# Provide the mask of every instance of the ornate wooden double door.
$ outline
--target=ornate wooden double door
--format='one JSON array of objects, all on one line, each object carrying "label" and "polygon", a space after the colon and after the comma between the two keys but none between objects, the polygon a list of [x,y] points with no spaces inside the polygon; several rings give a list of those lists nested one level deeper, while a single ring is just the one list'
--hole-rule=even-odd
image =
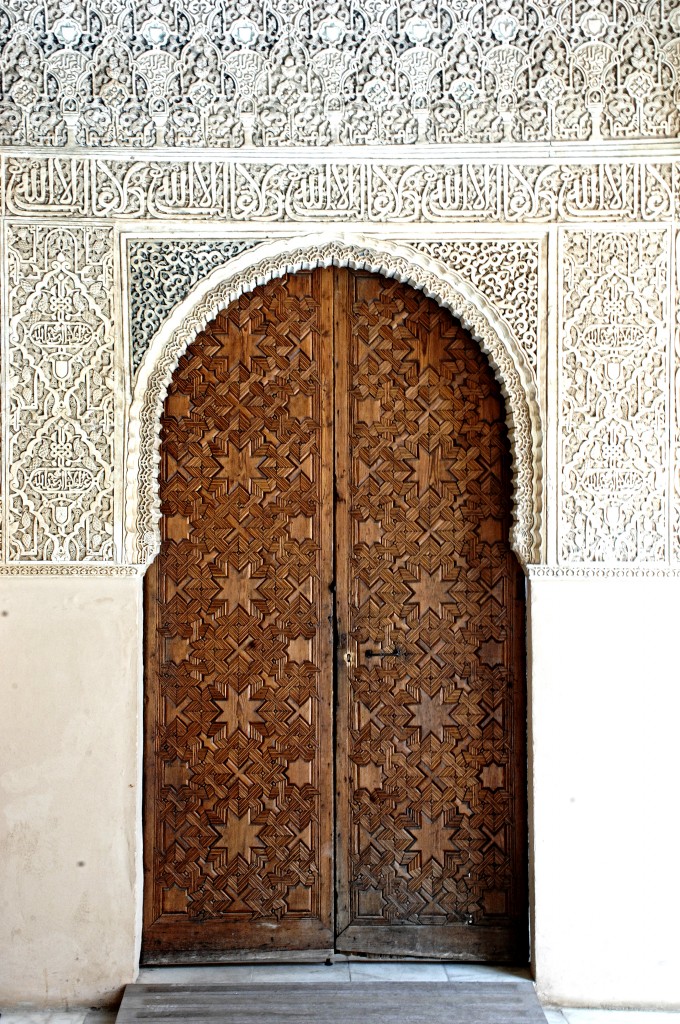
[{"label": "ornate wooden double door", "polygon": [[523,653],[523,576],[508,543],[511,493],[509,448],[499,388],[480,348],[447,312],[413,288],[367,273],[321,268],[274,280],[235,301],[198,336],[178,365],[165,405],[161,455],[162,551],[146,578],[145,962],[196,962],[308,950],[463,959],[521,960],[526,955],[525,712]]}]

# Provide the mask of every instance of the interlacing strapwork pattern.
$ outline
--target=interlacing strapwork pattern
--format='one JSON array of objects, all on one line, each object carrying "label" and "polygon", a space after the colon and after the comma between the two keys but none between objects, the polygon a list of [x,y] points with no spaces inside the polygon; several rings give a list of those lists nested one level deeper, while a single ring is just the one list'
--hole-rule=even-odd
[{"label": "interlacing strapwork pattern", "polygon": [[7,550],[9,561],[109,561],[114,559],[114,409],[116,389],[120,386],[114,367],[113,288],[113,231],[109,228],[14,226],[8,230],[8,381],[9,401]]},{"label": "interlacing strapwork pattern", "polygon": [[[522,745],[523,640],[522,600],[517,598],[521,571],[510,547],[510,460],[502,404],[495,379],[480,349],[447,312],[418,292],[384,280],[378,295],[372,282],[359,279],[351,320],[350,471],[350,518],[352,523],[350,625],[358,653],[349,694],[352,918],[355,923],[508,925],[523,907],[521,782],[511,767]],[[367,651],[398,651],[400,656],[370,661]]]},{"label": "interlacing strapwork pattern", "polygon": [[321,394],[317,361],[319,305],[309,289],[300,296],[279,279],[234,301],[195,340],[180,361],[166,401],[163,422],[161,485],[164,540],[155,570],[160,587],[149,610],[148,642],[154,666],[154,762],[159,764],[152,797],[154,863],[152,868],[154,916],[171,913],[187,922],[218,920],[229,924],[319,916],[320,773],[320,699],[322,671],[328,671],[319,651],[322,564],[321,487]]},{"label": "interlacing strapwork pattern", "polygon": [[559,553],[564,562],[662,562],[667,555],[668,407],[670,328],[667,304],[668,282],[668,233],[659,230],[624,233],[565,231],[563,238],[563,290],[559,377],[559,395],[561,478]]},{"label": "interlacing strapwork pattern", "polygon": [[142,0],[134,6],[124,0],[5,0],[0,8],[0,144],[178,146],[221,147],[521,140],[616,139],[676,135],[678,128],[678,73],[680,69],[680,8],[659,0],[490,0],[485,5],[451,0],[275,0],[228,2]]}]

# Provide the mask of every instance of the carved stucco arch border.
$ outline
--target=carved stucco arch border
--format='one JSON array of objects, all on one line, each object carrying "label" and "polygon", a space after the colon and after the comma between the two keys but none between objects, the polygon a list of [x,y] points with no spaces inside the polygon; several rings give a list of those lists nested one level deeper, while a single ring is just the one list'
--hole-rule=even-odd
[{"label": "carved stucco arch border", "polygon": [[523,351],[508,324],[479,289],[439,261],[407,245],[344,232],[300,236],[256,246],[213,271],[180,303],[155,336],[140,367],[133,391],[128,427],[126,490],[126,561],[143,566],[149,564],[160,548],[158,477],[160,460],[160,422],[168,387],[180,356],[217,313],[241,295],[274,278],[301,270],[334,265],[379,273],[415,287],[447,309],[469,330],[489,359],[504,396],[513,462],[513,514],[512,545],[524,566],[541,561],[542,541],[542,428],[534,378]]}]

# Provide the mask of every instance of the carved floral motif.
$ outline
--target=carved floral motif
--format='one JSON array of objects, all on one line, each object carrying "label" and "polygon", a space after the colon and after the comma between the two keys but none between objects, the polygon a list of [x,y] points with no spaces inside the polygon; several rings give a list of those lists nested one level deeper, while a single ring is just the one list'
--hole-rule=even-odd
[{"label": "carved floral motif", "polygon": [[491,0],[483,5],[449,0],[279,0],[207,3],[203,0],[86,3],[73,0],[5,0],[0,7],[0,144],[40,145],[224,147],[350,144],[441,143],[670,137],[678,132],[678,73],[680,69],[680,11],[650,0],[577,0],[569,5],[550,0]]},{"label": "carved floral motif", "polygon": [[662,562],[667,556],[668,394],[669,327],[667,305],[668,273],[668,232],[651,230],[626,233],[564,231],[562,251],[562,324],[559,361],[560,491],[559,555],[564,562]]},{"label": "carved floral motif", "polygon": [[132,373],[136,373],[152,338],[170,312],[188,293],[193,285],[209,274],[216,266],[222,265],[243,251],[256,245],[257,241],[235,241],[175,239],[147,241],[136,240],[129,243],[128,263]]},{"label": "carved floral motif", "polygon": [[537,378],[540,331],[539,284],[540,242],[533,240],[503,240],[471,241],[466,239],[458,241],[430,242],[417,242],[414,247],[441,261],[446,267],[454,269],[486,296],[499,314],[507,321],[524,352],[535,379]]},{"label": "carved floral motif", "polygon": [[116,385],[114,366],[112,228],[13,226],[8,233],[9,298],[8,373],[8,463],[7,556],[9,561],[109,561],[114,559],[114,408]]}]

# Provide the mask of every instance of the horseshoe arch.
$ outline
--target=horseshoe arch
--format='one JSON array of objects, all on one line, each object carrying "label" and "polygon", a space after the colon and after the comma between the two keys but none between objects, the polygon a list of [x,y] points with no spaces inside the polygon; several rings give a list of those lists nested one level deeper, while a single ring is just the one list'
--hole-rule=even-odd
[{"label": "horseshoe arch", "polygon": [[144,358],[135,383],[128,425],[125,517],[127,561],[145,568],[160,549],[158,477],[160,453],[160,422],[167,390],[179,359],[200,331],[238,296],[274,278],[297,271],[333,265],[378,273],[413,286],[449,310],[473,336],[488,357],[506,402],[506,416],[513,462],[513,526],[511,537],[513,549],[524,566],[540,561],[543,544],[542,515],[542,427],[535,382],[522,348],[505,320],[478,289],[440,262],[405,244],[345,233],[325,233],[263,243],[243,253],[205,277],[176,308],[155,336]]}]

